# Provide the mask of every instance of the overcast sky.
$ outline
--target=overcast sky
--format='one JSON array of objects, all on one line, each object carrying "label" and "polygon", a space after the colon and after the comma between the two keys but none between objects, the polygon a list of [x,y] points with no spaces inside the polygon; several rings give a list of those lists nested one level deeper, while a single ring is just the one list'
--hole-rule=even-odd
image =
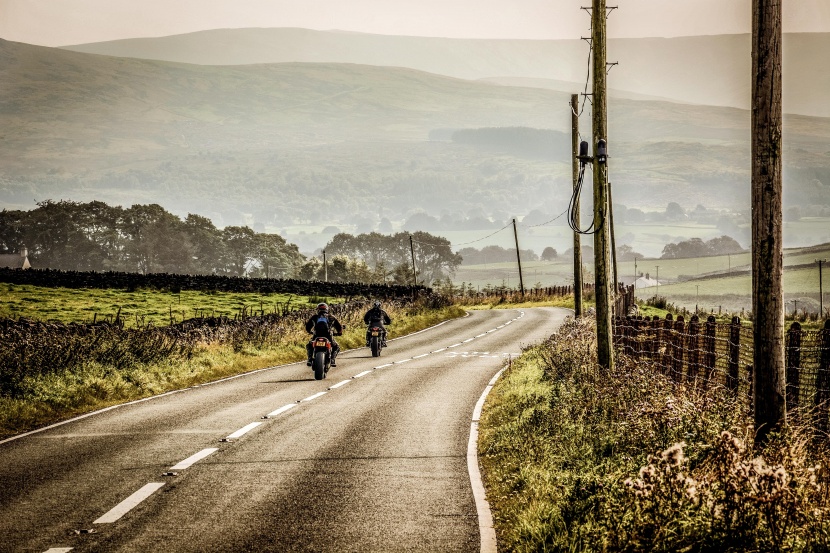
[{"label": "overcast sky", "polygon": [[[587,34],[589,15],[579,7],[591,5],[591,0],[0,0],[0,39],[54,46],[136,37],[162,36],[215,28],[269,27],[298,27],[323,30],[335,29],[370,33],[469,38],[518,38],[533,39],[578,38]],[[751,32],[751,0],[607,0],[608,5],[619,5],[609,19],[609,36],[614,37],[675,36]],[[830,0],[786,0],[784,4],[784,32],[830,32]]]}]

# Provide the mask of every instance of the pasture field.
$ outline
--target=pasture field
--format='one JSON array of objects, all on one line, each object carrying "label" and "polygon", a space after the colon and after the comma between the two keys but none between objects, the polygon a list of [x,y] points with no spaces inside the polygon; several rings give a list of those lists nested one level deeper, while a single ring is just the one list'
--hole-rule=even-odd
[{"label": "pasture field", "polygon": [[51,288],[0,283],[0,317],[17,318],[22,317],[45,321],[88,323],[94,321],[113,321],[120,310],[120,317],[128,327],[150,324],[161,326],[199,316],[227,316],[231,318],[243,312],[248,314],[271,313],[311,307],[319,301],[329,301],[329,298],[315,298],[285,294],[240,293],[184,291],[177,293],[156,290],[142,289],[132,292],[121,290]]},{"label": "pasture field", "polygon": [[[645,300],[658,294],[677,307],[692,311],[696,307],[708,313],[737,313],[751,309],[751,253],[746,252],[737,254],[683,259],[637,259],[637,273],[655,278],[659,272],[660,285],[636,289],[637,299]],[[787,249],[784,253],[784,291],[787,313],[791,315],[797,307],[800,313],[806,308],[810,313],[818,313],[820,305],[826,312],[830,306],[830,264],[824,266],[822,287],[824,295],[824,303],[819,303],[819,282],[818,259],[830,260],[830,243],[817,246]],[[518,289],[519,277],[517,263],[511,262],[460,266],[452,280],[455,285],[467,284],[479,289],[504,286]],[[551,262],[522,262],[525,288],[567,285],[573,284],[572,259],[561,257]],[[618,277],[621,282],[631,283],[635,273],[635,264],[632,260],[618,263]],[[593,258],[584,256],[584,282],[593,283]]]}]

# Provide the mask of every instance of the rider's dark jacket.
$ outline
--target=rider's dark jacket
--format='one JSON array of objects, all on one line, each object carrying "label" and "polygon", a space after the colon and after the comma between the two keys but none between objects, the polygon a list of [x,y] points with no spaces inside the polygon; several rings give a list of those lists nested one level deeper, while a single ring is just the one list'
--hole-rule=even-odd
[{"label": "rider's dark jacket", "polygon": [[373,307],[365,314],[363,319],[365,324],[369,325],[373,324],[383,326],[391,323],[391,319],[387,313],[382,309],[377,307]]},{"label": "rider's dark jacket", "polygon": [[[334,343],[334,338],[332,334],[332,330],[338,335],[342,333],[342,324],[333,316],[329,314],[324,316],[328,319],[328,327],[329,331],[328,334],[322,334]],[[314,334],[314,338],[321,337],[318,335],[317,320],[324,315],[319,314],[315,314],[307,321],[305,327],[307,332]]]}]

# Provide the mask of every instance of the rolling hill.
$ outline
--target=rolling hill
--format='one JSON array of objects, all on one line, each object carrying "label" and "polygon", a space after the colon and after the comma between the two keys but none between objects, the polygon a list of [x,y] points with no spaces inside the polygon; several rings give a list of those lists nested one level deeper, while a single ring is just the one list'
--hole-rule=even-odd
[{"label": "rolling hill", "polygon": [[[572,84],[569,90],[582,91],[585,82],[588,47],[583,40],[476,40],[376,35],[337,31],[320,31],[290,28],[270,29],[221,29],[157,38],[140,38],[70,46],[65,48],[80,52],[208,65],[232,65],[297,62],[322,63],[347,63],[408,68],[465,79],[515,78],[536,79],[535,87],[544,80],[557,80]],[[608,60],[618,62],[609,75],[609,86],[623,96],[642,95],[685,103],[748,108],[750,97],[750,35],[743,34],[664,38],[610,39],[608,45]],[[784,110],[788,113],[830,117],[830,103],[826,99],[830,86],[830,57],[818,53],[830,51],[830,33],[789,33],[784,35]]]},{"label": "rolling hill", "polygon": [[[539,209],[556,216],[567,206],[571,188],[570,151],[540,155],[539,144],[511,145],[504,142],[519,127],[545,131],[519,133],[560,145],[570,133],[569,93],[541,88],[508,86],[436,75],[412,69],[341,63],[285,63],[213,66],[114,57],[0,41],[0,206],[30,209],[36,199],[102,200],[111,204],[158,203],[176,214],[197,213],[211,217],[218,225],[247,224],[272,230],[294,225],[376,224],[383,218],[400,221],[417,211],[489,216],[500,220]],[[609,149],[615,203],[647,210],[662,210],[672,201],[690,210],[699,204],[711,210],[746,211],[749,203],[749,113],[742,109],[614,98],[609,103]],[[826,205],[830,190],[830,119],[792,115],[785,117],[785,173],[788,205]],[[507,129],[488,143],[453,139],[456,129]],[[583,131],[589,128],[589,106],[585,107]]]}]

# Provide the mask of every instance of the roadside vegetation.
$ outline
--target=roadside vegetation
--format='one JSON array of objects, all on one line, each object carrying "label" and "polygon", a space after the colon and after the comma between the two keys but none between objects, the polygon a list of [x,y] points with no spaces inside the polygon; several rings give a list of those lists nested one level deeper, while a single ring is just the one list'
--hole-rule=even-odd
[{"label": "roadside vegetation", "polygon": [[[306,309],[286,314],[246,315],[230,321],[210,320],[208,325],[197,325],[192,320],[165,327],[146,326],[127,328],[115,324],[79,325],[0,319],[0,332],[3,336],[0,353],[0,438],[115,404],[159,394],[270,366],[305,360],[305,320],[313,311]],[[394,320],[389,329],[390,337],[401,336],[462,315],[464,310],[434,297],[414,303],[385,302],[384,307]],[[364,346],[365,334],[362,316],[368,306],[364,301],[335,305],[335,313],[346,326],[346,332],[338,340],[344,350]],[[87,321],[89,315],[80,311],[77,320]]]},{"label": "roadside vegetation", "polygon": [[809,424],[791,425],[786,434],[776,435],[764,450],[753,446],[749,413],[723,389],[680,384],[621,357],[611,373],[596,366],[593,327],[587,322],[570,320],[545,343],[529,348],[506,372],[487,399],[480,427],[479,452],[501,551],[827,551],[830,546],[830,453],[827,442],[813,434]]}]

